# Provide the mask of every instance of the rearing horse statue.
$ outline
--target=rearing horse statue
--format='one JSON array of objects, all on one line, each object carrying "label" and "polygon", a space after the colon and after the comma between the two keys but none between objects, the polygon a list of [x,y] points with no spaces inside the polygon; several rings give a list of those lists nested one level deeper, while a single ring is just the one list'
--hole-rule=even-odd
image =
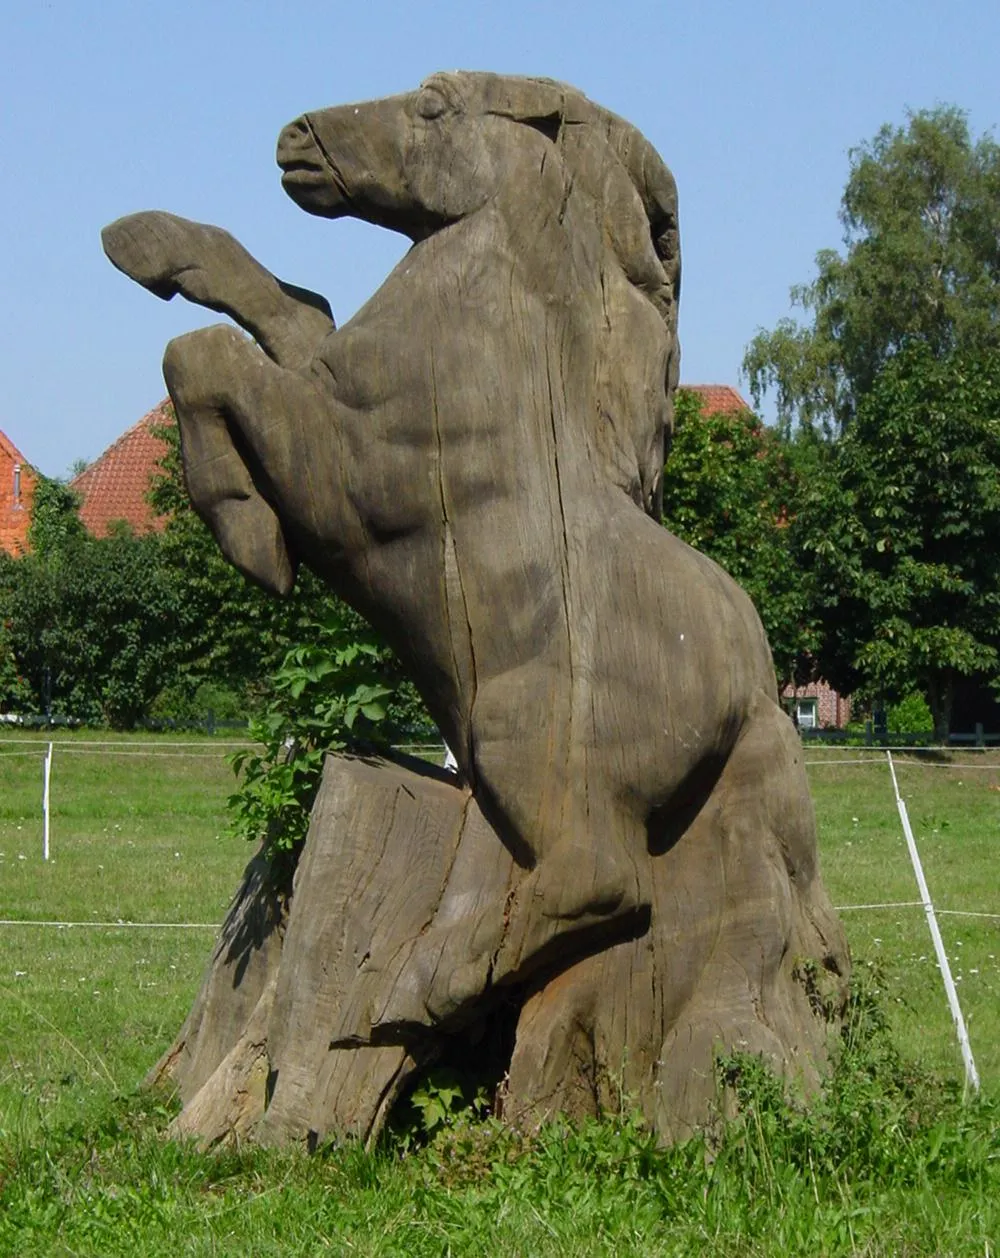
[{"label": "rearing horse statue", "polygon": [[105,248],[116,265],[162,298],[176,294],[232,316],[254,339],[224,324],[179,337],[166,350],[164,373],[180,427],[185,474],[193,503],[232,562],[259,583],[285,594],[303,561],[375,624],[406,663],[483,812],[524,871],[510,899],[483,928],[467,973],[431,983],[426,1006],[443,1014],[469,993],[646,928],[654,862],[696,812],[712,816],[719,832],[757,826],[773,831],[790,874],[807,886],[815,878],[815,835],[793,729],[779,709],[769,648],[750,600],[723,571],[660,527],[660,484],[679,356],[676,335],[680,266],[675,186],[668,169],[637,130],[566,86],[543,80],[456,72],[434,75],[413,93],[305,114],[283,130],[277,147],[284,188],[305,211],[331,218],[354,216],[407,234],[414,245],[367,304],[338,330],[323,299],[275,279],[224,232],[156,212],[129,216],[105,229]]}]

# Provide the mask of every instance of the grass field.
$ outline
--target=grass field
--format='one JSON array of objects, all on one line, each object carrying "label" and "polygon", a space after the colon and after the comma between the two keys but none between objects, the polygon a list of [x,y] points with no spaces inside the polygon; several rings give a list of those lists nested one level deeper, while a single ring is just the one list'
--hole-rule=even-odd
[{"label": "grass field", "polygon": [[[115,748],[88,747],[98,734],[60,735],[53,763],[51,861],[41,861],[42,737],[24,744],[0,733],[0,918],[81,923],[165,923],[158,926],[0,926],[0,1254],[310,1254],[314,1253],[429,1254],[869,1253],[1000,1253],[1000,917],[942,915],[941,924],[983,1082],[985,1101],[961,1107],[961,1064],[922,908],[845,909],[843,916],[859,972],[871,976],[904,1067],[883,1037],[852,1058],[810,1118],[783,1109],[759,1081],[748,1109],[755,1119],[726,1135],[709,1161],[698,1144],[659,1154],[629,1122],[562,1132],[519,1149],[485,1128],[459,1126],[417,1152],[342,1150],[318,1158],[248,1149],[205,1155],[161,1141],[167,1113],[135,1090],[186,1015],[211,948],[212,930],[177,925],[219,922],[249,853],[225,832],[224,801],[233,784],[223,748],[212,739],[158,737],[155,757],[130,740]],[[999,915],[1000,753],[960,752],[949,761],[900,758],[898,771],[934,900],[941,909]],[[913,902],[917,897],[884,757],[812,747],[804,751],[817,808],[824,875],[835,905]]]},{"label": "grass field", "polygon": [[[123,749],[85,746],[104,738],[91,732],[56,745],[52,765],[50,861],[42,861],[42,740],[34,756],[27,745],[0,740],[0,918],[71,922],[219,923],[248,855],[245,843],[225,835],[224,802],[234,783],[224,749],[208,739],[156,739],[158,755],[138,754],[137,739]],[[213,942],[212,929],[0,926],[0,1113],[13,1095],[25,1121],[45,1118],[57,1121],[99,1112],[111,1094],[132,1089],[182,1022]]]},{"label": "grass field", "polygon": [[[944,758],[896,756],[897,773],[934,903],[967,1024],[979,1073],[987,1086],[1000,1087],[1000,753],[959,751]],[[833,902],[838,906],[915,901],[918,891],[903,836],[884,754],[874,753],[868,764],[815,763],[860,757],[857,749],[840,752],[807,746],[806,755],[819,826],[822,869]],[[961,1062],[923,908],[845,910],[842,915],[854,956],[862,963],[878,964],[884,971],[887,1006],[898,1043],[907,1055],[931,1067],[959,1078]],[[960,915],[956,912],[994,914],[993,918]]]}]

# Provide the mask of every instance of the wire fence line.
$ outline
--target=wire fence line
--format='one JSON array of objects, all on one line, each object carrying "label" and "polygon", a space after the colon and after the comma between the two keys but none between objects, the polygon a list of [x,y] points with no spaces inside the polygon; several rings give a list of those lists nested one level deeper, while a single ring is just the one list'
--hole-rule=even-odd
[{"label": "wire fence line", "polygon": [[159,929],[182,930],[207,930],[218,931],[223,923],[171,922],[140,922],[124,920],[110,921],[69,921],[34,919],[0,919],[0,927],[42,927],[62,929],[92,928],[103,929]]},{"label": "wire fence line", "polygon": [[[205,749],[207,740],[196,741],[173,741],[128,739],[94,741],[79,739],[26,739],[22,739],[3,736],[0,740],[3,744],[20,745],[29,745],[42,748],[50,744],[55,747],[66,748],[106,749],[111,748],[157,748],[163,751],[171,751],[177,748],[192,748]],[[259,745],[248,739],[240,740],[224,740],[211,738],[211,748],[243,747]]]},{"label": "wire fence line", "polygon": [[[843,912],[863,910],[885,910],[903,908],[924,907],[924,900],[914,901],[897,901],[878,903],[839,905],[834,906],[837,912]],[[943,915],[1000,920],[1000,913],[995,913],[967,910],[943,908],[935,904],[935,909],[938,915]]]},{"label": "wire fence line", "polygon": [[891,741],[884,739],[870,744],[862,741],[828,742],[812,738],[802,738],[801,745],[807,752],[813,750],[824,753],[852,752],[866,755],[883,763],[885,751],[943,755],[971,754],[1000,756],[1000,744],[936,743],[909,741]]},{"label": "wire fence line", "polygon": [[[916,767],[932,769],[965,769],[973,771],[1000,771],[1000,763],[986,764],[977,764],[958,762],[945,762],[914,760],[909,759],[897,762],[897,767]],[[860,759],[825,760],[803,761],[805,767],[860,765],[871,765],[877,767],[884,765],[884,761],[880,758],[873,757]]]},{"label": "wire fence line", "polygon": [[[948,762],[908,759],[897,762],[897,767],[912,767],[953,770],[958,769],[975,771],[1000,772],[1000,763],[976,764],[961,762]],[[806,767],[859,765],[884,766],[884,761],[880,756],[860,759],[802,761]]]},{"label": "wire fence line", "polygon": [[[217,761],[233,749],[244,750],[263,745],[249,740],[237,741],[211,738],[211,747],[205,741],[117,739],[95,740],[68,738],[24,738],[0,736],[0,758],[25,758],[40,759],[43,765],[42,812],[43,834],[43,860],[48,861],[50,857],[52,772],[53,761],[57,748],[60,756],[108,756],[116,760],[133,759],[180,759]],[[439,758],[445,756],[445,744],[409,744],[394,745],[393,750],[406,753],[432,753]],[[8,746],[29,747],[33,750],[7,751]]]},{"label": "wire fence line", "polygon": [[[895,770],[937,769],[1000,772],[998,748],[965,746],[959,749],[902,744],[898,746],[864,748],[859,756],[857,747],[824,747],[824,758],[802,759],[806,768],[867,766],[888,771],[921,899],[838,905],[836,910],[843,913],[923,909],[927,920],[965,1064],[967,1081],[972,1090],[978,1090],[978,1077],[955,987],[935,916],[1000,921],[1000,913],[941,907],[931,897]],[[44,765],[43,821],[44,825],[43,858],[48,859],[53,754],[78,756],[91,755],[118,760],[142,757],[182,759],[219,760],[231,750],[255,746],[250,740],[175,741],[139,740],[34,739],[0,736],[0,758],[40,758]],[[25,928],[126,930],[218,930],[222,923],[196,922],[77,921],[7,918],[0,920],[0,927],[12,929]],[[393,749],[401,752],[443,755],[443,745],[403,744]],[[945,756],[958,749],[964,760],[935,759],[930,756]],[[992,752],[993,761],[983,762],[986,752]],[[965,758],[973,752],[979,763]],[[836,755],[840,751],[854,754]]]},{"label": "wire fence line", "polygon": [[923,901],[919,900],[899,901],[841,905],[834,906],[837,912],[868,910],[884,910],[915,907],[923,907]]}]

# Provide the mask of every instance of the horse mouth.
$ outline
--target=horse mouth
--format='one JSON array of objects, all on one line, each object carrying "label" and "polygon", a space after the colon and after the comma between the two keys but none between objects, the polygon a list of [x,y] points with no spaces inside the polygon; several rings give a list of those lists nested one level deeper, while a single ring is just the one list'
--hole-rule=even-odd
[{"label": "horse mouth", "polygon": [[341,190],[330,177],[329,171],[307,163],[297,161],[283,166],[281,181],[283,189],[301,208],[311,213],[330,217],[345,212],[347,204],[346,198]]},{"label": "horse mouth", "polygon": [[332,183],[329,173],[325,166],[299,158],[286,162],[281,162],[282,172],[281,181],[284,188],[290,191],[297,188],[318,188]]},{"label": "horse mouth", "polygon": [[296,203],[309,212],[324,216],[334,216],[344,213],[350,200],[345,182],[338,168],[320,141],[308,117],[304,116],[285,128],[280,136],[277,151],[277,162],[283,173],[281,179],[283,188]]}]

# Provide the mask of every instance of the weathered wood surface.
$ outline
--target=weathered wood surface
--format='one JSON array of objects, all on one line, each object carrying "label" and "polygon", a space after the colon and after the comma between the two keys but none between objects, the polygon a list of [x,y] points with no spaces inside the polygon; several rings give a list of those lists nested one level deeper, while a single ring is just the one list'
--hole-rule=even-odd
[{"label": "weathered wood surface", "polygon": [[[845,981],[847,948],[816,876],[813,820],[760,622],[744,593],[721,570],[660,527],[657,506],[678,361],[676,327],[680,266],[676,192],[671,174],[641,133],[568,87],[545,80],[462,73],[431,76],[416,93],[310,113],[283,129],[277,150],[285,188],[305,210],[331,218],[352,215],[410,234],[415,245],[357,316],[337,330],[322,298],[277,280],[225,232],[156,212],[118,220],[104,234],[114,264],[159,296],[180,295],[233,316],[256,341],[225,325],[194,332],[168,345],[163,368],[179,424],[191,500],[235,565],[274,591],[286,593],[303,561],[379,627],[404,661],[457,758],[470,793],[463,824],[495,858],[514,862],[503,894],[457,842],[456,886],[407,944],[342,987],[310,987],[340,971],[342,920],[287,927],[296,978],[282,959],[273,996],[281,1030],[267,1041],[273,1091],[264,1126],[277,1138],[305,1122],[302,1097],[320,1059],[305,1047],[304,1010],[320,990],[339,1020],[330,1033],[343,1044],[400,1037],[427,1020],[446,1027],[499,987],[530,993],[511,1071],[511,1106],[568,1103],[582,1025],[602,1060],[630,1047],[645,1096],[667,1052],[672,1064],[658,1091],[677,1100],[702,1088],[683,1074],[688,1052],[703,1070],[706,1047],[748,1001],[746,1041],[785,1055],[816,1048],[815,1018],[787,980],[796,951]],[[364,892],[408,922],[395,882],[408,872],[387,859],[376,783],[361,808],[378,838],[354,838],[359,866],[337,867],[331,905],[352,905],[365,861],[379,870]],[[363,1129],[371,1093],[393,1086],[366,1064],[363,1081],[332,1078],[327,1091],[361,1096],[346,1128]],[[399,842],[438,869],[451,832],[440,817],[432,830]],[[303,857],[310,878],[333,876],[318,852]],[[351,946],[367,951],[366,921]]]},{"label": "weathered wood surface", "polygon": [[[344,757],[329,758],[288,903],[280,903],[261,878],[262,858],[255,858],[230,912],[196,1005],[176,1042],[154,1071],[153,1082],[173,1081],[185,1106],[175,1130],[214,1141],[233,1129],[270,1141],[350,1133],[366,1137],[379,1127],[393,1099],[416,1065],[435,1056],[436,1042],[429,1032],[441,1024],[421,1003],[433,984],[420,938],[434,929],[461,960],[457,935],[440,928],[453,920],[464,930],[476,923],[476,906],[502,905],[512,882],[514,862],[475,808],[471,795],[451,774]],[[402,998],[413,1011],[406,1025],[377,1026],[385,1006]],[[444,1020],[451,1027],[477,1014],[457,1001]],[[451,954],[440,956],[441,965],[453,965]],[[234,1094],[243,1106],[234,1114]]]},{"label": "weathered wood surface", "polygon": [[[616,1109],[626,1095],[665,1138],[688,1132],[709,1118],[716,1095],[714,1057],[720,1051],[762,1051],[777,1068],[812,1078],[824,1060],[826,1025],[810,1006],[813,980],[799,967],[810,958],[821,968],[833,959],[838,929],[810,860],[796,836],[794,791],[768,793],[764,812],[748,788],[728,818],[704,808],[652,862],[655,896],[648,930],[564,968],[541,969],[529,984],[463,984],[446,1012],[427,1008],[435,963],[454,975],[481,947],[473,937],[524,876],[483,818],[470,792],[448,774],[387,763],[330,756],[288,902],[269,892],[260,857],[251,862],[189,1019],[152,1077],[176,1085],[184,1106],[173,1130],[212,1142],[234,1133],[267,1142],[375,1135],[414,1071],[432,1062],[456,1037],[474,1047],[480,1025],[499,1001],[512,1006],[517,1029],[502,1111],[510,1121],[532,1126],[560,1111],[578,1116]],[[772,775],[773,743],[744,747],[745,770]],[[411,1011],[407,1021],[384,1022],[383,1010],[404,1005]],[[791,770],[799,748],[791,725],[784,723]],[[429,936],[442,944],[431,961],[420,942]]]}]

